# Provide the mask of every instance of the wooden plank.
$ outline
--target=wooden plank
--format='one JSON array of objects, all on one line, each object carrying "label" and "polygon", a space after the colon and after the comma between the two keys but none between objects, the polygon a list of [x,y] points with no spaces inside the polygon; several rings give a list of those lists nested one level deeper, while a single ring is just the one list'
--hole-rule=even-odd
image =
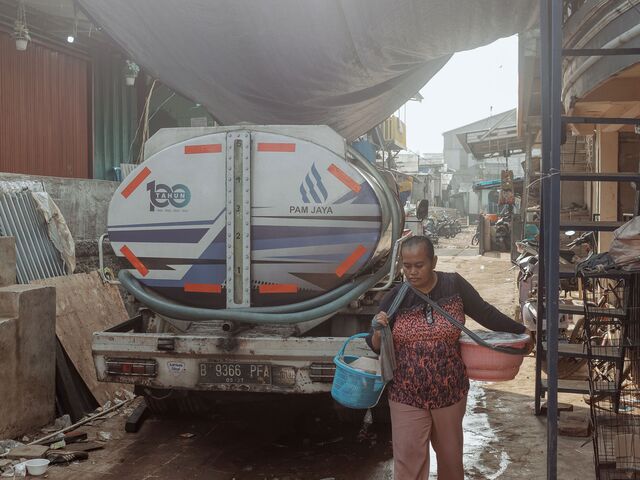
[{"label": "wooden plank", "polygon": [[[570,380],[558,379],[558,391],[568,393],[576,393],[580,394],[585,393],[589,393],[589,386],[587,380]],[[548,389],[547,378],[541,380],[541,384],[544,391]]]},{"label": "wooden plank", "polygon": [[64,437],[65,443],[68,445],[79,442],[86,441],[88,436],[87,432],[77,431],[73,432],[65,433]]},{"label": "wooden plank", "polygon": [[[560,402],[559,404],[558,402],[558,409],[557,407],[558,412],[569,412],[573,411],[573,406],[572,404],[564,403]],[[541,405],[541,414],[546,415],[548,407],[547,406],[547,402],[543,402]]]},{"label": "wooden plank", "polygon": [[125,425],[125,431],[131,433],[136,433],[140,428],[147,417],[148,411],[147,405],[144,402],[136,408],[128,418]]},{"label": "wooden plank", "polygon": [[43,456],[50,447],[43,445],[23,445],[10,450],[6,456],[6,458],[10,459],[14,459],[18,460],[22,458],[29,459],[43,458]]},{"label": "wooden plank", "polygon": [[86,452],[98,450],[104,448],[104,444],[99,442],[90,441],[88,442],[82,442],[69,444],[64,447],[65,450],[71,452],[82,451]]},{"label": "wooden plank", "polygon": [[83,273],[35,281],[34,283],[56,287],[56,334],[69,357],[87,386],[96,399],[101,405],[113,399],[117,391],[133,387],[120,384],[97,382],[91,347],[93,333],[107,329],[127,320],[128,316],[117,286],[103,283],[97,271],[87,274]]},{"label": "wooden plank", "polygon": [[73,422],[78,421],[87,414],[92,412],[99,406],[97,401],[84,382],[66,353],[59,339],[56,337],[56,400],[61,410],[69,414]]},{"label": "wooden plank", "polygon": [[590,433],[590,420],[587,414],[583,413],[572,414],[568,413],[561,413],[559,421],[559,433],[560,435],[576,437],[588,437]]}]

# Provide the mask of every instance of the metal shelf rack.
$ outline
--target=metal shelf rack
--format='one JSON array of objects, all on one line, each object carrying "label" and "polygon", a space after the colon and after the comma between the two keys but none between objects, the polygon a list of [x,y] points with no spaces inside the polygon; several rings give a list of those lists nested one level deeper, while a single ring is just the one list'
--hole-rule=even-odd
[{"label": "metal shelf rack", "polygon": [[577,230],[611,231],[618,227],[618,222],[560,222],[560,181],[635,181],[632,176],[623,176],[603,173],[574,175],[562,174],[560,170],[561,147],[564,127],[567,123],[582,124],[607,124],[640,125],[640,119],[563,116],[561,111],[562,101],[562,57],[570,56],[640,55],[640,49],[563,49],[563,0],[540,0],[541,71],[542,129],[541,195],[540,252],[538,295],[538,332],[542,332],[543,322],[547,318],[547,337],[544,346],[542,335],[537,335],[537,352],[546,352],[548,371],[547,380],[544,385],[541,377],[542,355],[536,355],[536,413],[540,413],[540,398],[546,391],[547,397],[547,480],[557,480],[558,393],[563,391],[579,393],[576,385],[569,386],[558,381],[557,363],[560,354],[558,330],[560,287],[559,249],[561,228]]}]

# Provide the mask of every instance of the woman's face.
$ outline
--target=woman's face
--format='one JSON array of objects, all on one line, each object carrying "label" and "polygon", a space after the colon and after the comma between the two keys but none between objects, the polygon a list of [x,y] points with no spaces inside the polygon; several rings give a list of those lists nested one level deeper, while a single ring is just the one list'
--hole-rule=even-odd
[{"label": "woman's face", "polygon": [[416,288],[420,289],[429,285],[433,277],[433,273],[437,263],[437,257],[429,258],[427,249],[424,245],[420,244],[419,245],[403,248],[401,252],[403,272],[410,284]]}]

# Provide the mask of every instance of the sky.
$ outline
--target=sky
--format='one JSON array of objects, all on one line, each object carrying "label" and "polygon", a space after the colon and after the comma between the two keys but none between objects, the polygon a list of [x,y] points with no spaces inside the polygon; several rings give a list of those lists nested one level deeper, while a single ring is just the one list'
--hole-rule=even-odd
[{"label": "sky", "polygon": [[421,102],[408,102],[406,106],[407,146],[409,150],[421,153],[441,153],[443,149],[442,133],[486,117],[511,109],[517,107],[517,81],[518,59],[517,49],[518,43],[516,35],[473,50],[457,53],[427,84],[420,92],[425,99]]}]

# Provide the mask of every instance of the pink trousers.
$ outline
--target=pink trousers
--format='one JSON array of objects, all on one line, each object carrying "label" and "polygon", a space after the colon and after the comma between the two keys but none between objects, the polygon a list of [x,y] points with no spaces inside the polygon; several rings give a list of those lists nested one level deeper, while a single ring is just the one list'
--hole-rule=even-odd
[{"label": "pink trousers", "polygon": [[429,443],[433,446],[437,460],[438,480],[464,480],[463,457],[463,434],[462,421],[466,407],[466,397],[458,402],[448,407],[430,410],[413,407],[395,402],[389,401],[392,425],[392,436],[394,460],[394,480],[429,480]]}]

